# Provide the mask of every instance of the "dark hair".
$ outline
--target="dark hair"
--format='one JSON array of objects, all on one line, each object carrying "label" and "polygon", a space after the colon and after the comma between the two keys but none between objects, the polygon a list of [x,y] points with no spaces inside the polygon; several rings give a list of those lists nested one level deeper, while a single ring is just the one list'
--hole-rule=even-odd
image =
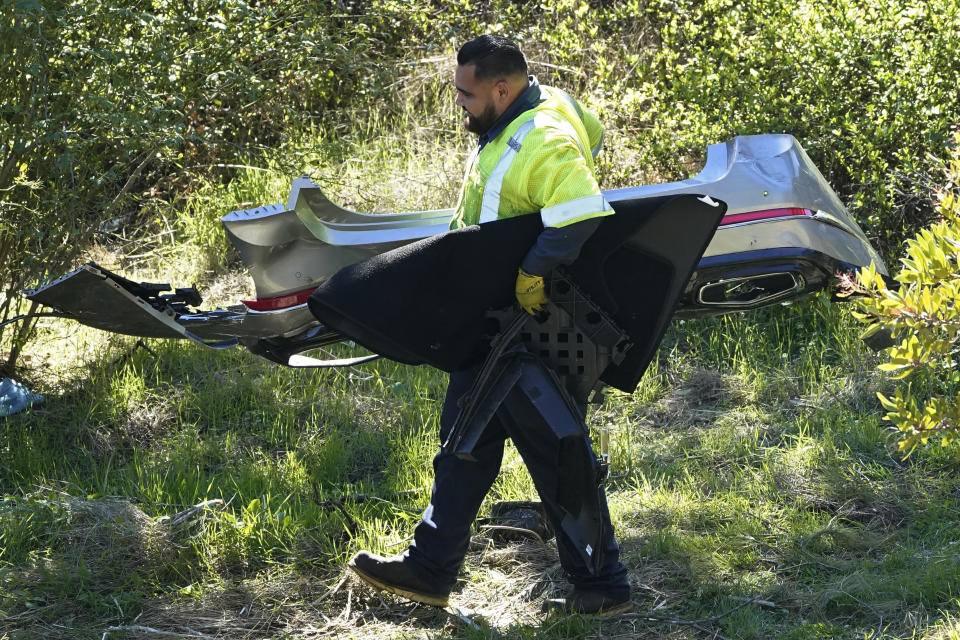
[{"label": "dark hair", "polygon": [[471,64],[475,65],[474,76],[477,80],[498,76],[510,76],[516,74],[528,75],[527,64],[524,56],[516,43],[508,38],[494,34],[486,34],[475,38],[464,44],[460,49],[457,56],[457,62],[460,66]]}]

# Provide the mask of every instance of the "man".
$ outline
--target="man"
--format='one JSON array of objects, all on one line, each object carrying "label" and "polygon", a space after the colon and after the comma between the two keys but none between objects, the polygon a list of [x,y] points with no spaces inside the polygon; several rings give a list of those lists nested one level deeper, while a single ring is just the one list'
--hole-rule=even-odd
[{"label": "man", "polygon": [[[539,212],[545,228],[519,266],[515,292],[519,305],[530,314],[538,313],[548,301],[543,280],[558,265],[572,263],[603,217],[614,213],[599,189],[594,173],[593,157],[599,150],[603,130],[595,117],[562,91],[542,86],[528,73],[525,57],[513,41],[497,35],[483,35],[465,44],[458,53],[455,81],[458,105],[464,109],[465,127],[479,136],[477,151],[472,155],[451,227],[456,228]],[[351,560],[350,567],[368,584],[415,601],[445,607],[469,544],[471,526],[483,499],[499,472],[506,432],[503,421],[508,417],[496,414],[471,452],[477,461],[465,461],[453,455],[438,454],[434,460],[435,480],[430,504],[415,531],[413,542],[404,554],[388,558],[362,551]],[[574,588],[567,597],[547,604],[573,612],[613,614],[630,608],[630,590],[609,519],[605,500],[602,496],[602,565],[591,573],[569,537],[556,525],[561,562]],[[440,420],[440,441],[444,443],[457,417],[460,401],[477,375],[477,369],[452,372]],[[522,429],[512,429],[513,440],[538,486],[556,481],[556,469],[537,459],[538,443]],[[544,497],[545,508],[557,524],[559,509]]]}]

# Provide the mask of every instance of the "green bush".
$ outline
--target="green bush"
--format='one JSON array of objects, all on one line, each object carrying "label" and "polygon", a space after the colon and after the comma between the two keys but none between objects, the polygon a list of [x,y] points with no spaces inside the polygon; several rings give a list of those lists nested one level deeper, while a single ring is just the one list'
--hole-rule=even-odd
[{"label": "green bush", "polygon": [[[0,77],[0,250],[0,322],[19,312],[17,298],[22,289],[48,277],[60,275],[97,235],[110,237],[107,231],[135,236],[156,229],[164,211],[183,202],[191,192],[239,162],[255,158],[333,108],[378,103],[381,91],[396,74],[384,61],[398,58],[400,4],[386,3],[383,10],[369,15],[355,7],[342,8],[338,3],[248,4],[242,0],[157,1],[60,3],[52,0],[3,0],[0,18],[0,54],[5,62]],[[32,325],[24,322],[5,342],[11,348],[6,367],[11,368]]]},{"label": "green bush", "polygon": [[[903,240],[930,221],[934,206],[925,195],[930,153],[942,157],[951,124],[960,120],[960,99],[955,70],[960,48],[960,10],[953,0],[860,3],[847,0],[832,2],[771,3],[760,0],[652,0],[611,11],[608,30],[623,30],[630,13],[639,10],[649,24],[637,34],[637,45],[624,47],[627,58],[636,56],[635,68],[624,81],[617,81],[619,70],[610,73],[603,92],[625,134],[635,136],[641,161],[669,177],[685,177],[708,143],[724,141],[735,135],[777,132],[794,133],[884,255],[894,256]],[[618,39],[601,34],[601,41],[613,45],[597,58],[621,69]]]},{"label": "green bush", "polygon": [[[742,134],[786,132],[796,135],[883,254],[894,256],[903,240],[931,221],[936,205],[927,197],[931,158],[942,158],[951,123],[960,121],[955,62],[960,56],[960,6],[952,0],[772,4],[763,0],[541,0],[484,2],[411,0],[308,3],[248,3],[241,0],[136,0],[118,6],[106,0],[66,4],[47,0],[2,0],[0,48],[5,64],[0,74],[0,320],[16,314],[20,289],[64,271],[94,238],[133,237],[166,229],[164,219],[181,214],[191,193],[230,180],[235,165],[265,161],[297,175],[302,168],[294,146],[319,128],[325,132],[322,144],[340,154],[359,136],[390,136],[399,130],[435,131],[437,146],[457,144],[456,125],[427,121],[424,115],[440,112],[455,47],[479,32],[496,31],[518,38],[542,81],[570,89],[597,110],[609,130],[599,168],[605,189],[686,177],[699,169],[707,145]],[[0,339],[10,351],[6,364],[11,367],[31,325],[25,324]]]},{"label": "green bush", "polygon": [[490,28],[519,37],[542,80],[558,83],[586,97],[607,125],[606,156],[601,162],[602,181],[607,188],[684,178],[699,169],[707,145],[745,134],[790,133],[797,137],[883,255],[894,258],[904,240],[933,220],[935,205],[928,197],[932,156],[941,159],[952,125],[960,120],[960,97],[956,77],[956,61],[960,55],[960,6],[953,0],[855,1],[772,3],[762,0],[631,0],[624,2],[556,0],[550,2],[492,3]]},{"label": "green bush", "polygon": [[[956,358],[960,341],[960,134],[956,134],[945,187],[939,191],[938,221],[906,242],[906,256],[902,260],[903,269],[894,277],[900,284],[897,290],[891,290],[873,266],[861,270],[857,282],[849,282],[851,291],[867,295],[859,304],[861,310],[858,317],[869,324],[865,337],[880,331],[890,332],[898,338],[898,343],[888,349],[888,360],[879,366],[901,380],[920,370],[931,372],[950,388],[956,386],[960,379],[956,366]],[[892,399],[880,394],[880,400],[888,411],[886,416],[902,433],[901,449],[909,451],[935,437],[944,445],[954,442],[960,434],[960,394],[935,393],[925,399],[909,385],[897,389]]]}]

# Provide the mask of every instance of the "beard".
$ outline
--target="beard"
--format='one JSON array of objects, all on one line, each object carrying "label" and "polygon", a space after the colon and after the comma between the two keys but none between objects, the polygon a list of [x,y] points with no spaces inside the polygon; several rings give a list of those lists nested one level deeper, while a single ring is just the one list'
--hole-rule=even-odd
[{"label": "beard", "polygon": [[466,115],[464,126],[469,131],[478,135],[486,132],[497,121],[497,115],[493,104],[491,103],[478,115],[475,116],[465,109]]}]

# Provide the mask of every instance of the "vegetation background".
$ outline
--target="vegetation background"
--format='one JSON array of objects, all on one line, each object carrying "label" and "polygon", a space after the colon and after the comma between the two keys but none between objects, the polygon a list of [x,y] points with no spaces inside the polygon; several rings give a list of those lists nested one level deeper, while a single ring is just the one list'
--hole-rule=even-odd
[{"label": "vegetation background", "polygon": [[[539,601],[564,589],[553,550],[532,545],[486,548],[479,535],[455,598],[460,614],[413,607],[374,594],[344,577],[341,565],[356,549],[401,550],[426,501],[444,375],[385,362],[345,371],[284,371],[243,352],[215,353],[157,340],[146,346],[55,321],[23,322],[0,329],[4,375],[15,374],[48,397],[42,406],[0,422],[0,638],[208,637],[396,637],[960,638],[960,487],[956,445],[916,451],[904,460],[875,392],[892,395],[894,384],[875,372],[879,358],[860,345],[849,310],[820,297],[792,307],[674,324],[638,392],[611,395],[590,419],[612,435],[611,506],[642,616],[610,621],[540,616]],[[942,182],[959,113],[960,5],[954,0],[854,1],[689,0],[436,2],[391,0],[304,3],[207,0],[100,1],[0,0],[0,322],[28,310],[18,292],[92,257],[132,278],[199,283],[212,305],[233,302],[249,286],[217,225],[219,216],[233,209],[282,200],[294,176],[308,172],[345,206],[378,211],[451,205],[470,138],[459,129],[451,82],[456,47],[479,32],[497,31],[519,39],[541,81],[565,87],[597,112],[608,127],[599,173],[604,189],[682,178],[698,171],[707,145],[736,135],[782,131],[795,134],[892,266],[905,239],[937,218],[933,188]],[[532,485],[512,453],[490,500],[533,497]],[[956,381],[920,370],[910,382],[914,394],[956,394]]]}]

